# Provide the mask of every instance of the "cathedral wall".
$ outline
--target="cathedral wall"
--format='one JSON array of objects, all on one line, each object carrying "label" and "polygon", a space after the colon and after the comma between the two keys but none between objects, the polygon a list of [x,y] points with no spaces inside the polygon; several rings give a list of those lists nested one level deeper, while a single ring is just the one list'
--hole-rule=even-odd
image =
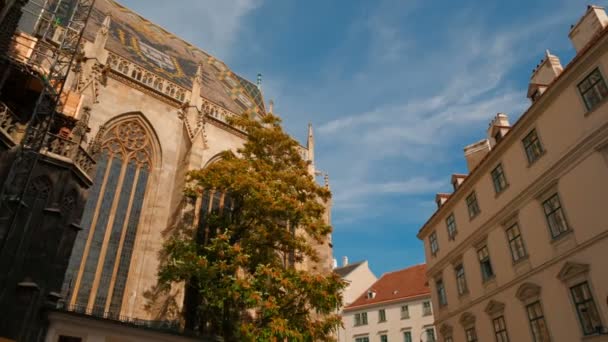
[{"label": "cathedral wall", "polygon": [[156,283],[156,270],[158,266],[158,253],[162,247],[163,241],[163,232],[167,227],[173,213],[178,204],[167,195],[182,190],[175,187],[183,182],[176,180],[177,171],[186,149],[183,145],[183,125],[177,114],[178,109],[119,81],[110,78],[107,85],[99,95],[97,104],[93,105],[90,119],[91,137],[95,137],[102,125],[125,114],[141,114],[149,123],[157,137],[161,152],[157,157],[153,166],[149,185],[147,189],[138,229],[122,307],[121,314],[133,317],[144,318],[148,316],[143,307],[145,303],[143,296],[144,292]]}]

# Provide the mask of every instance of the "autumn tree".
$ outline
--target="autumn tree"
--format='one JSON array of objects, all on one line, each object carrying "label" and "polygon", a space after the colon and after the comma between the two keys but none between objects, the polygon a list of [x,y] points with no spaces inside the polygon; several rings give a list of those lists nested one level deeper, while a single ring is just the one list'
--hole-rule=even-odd
[{"label": "autumn tree", "polygon": [[159,285],[187,284],[188,289],[196,293],[187,300],[194,301],[194,322],[189,322],[190,327],[202,333],[220,336],[227,341],[330,341],[341,320],[334,312],[341,302],[341,294],[344,284],[338,276],[296,266],[306,260],[319,261],[313,244],[325,242],[332,229],[324,219],[325,203],[331,195],[328,189],[317,184],[307,170],[307,163],[300,155],[298,143],[282,130],[280,119],[272,114],[256,119],[243,116],[232,120],[231,124],[242,128],[247,134],[246,143],[235,153],[225,151],[220,160],[201,170],[190,172],[186,194],[194,199],[203,191],[211,190],[224,194],[223,207],[209,213],[203,211],[202,224],[197,227],[181,227],[164,246],[164,259],[159,272]]}]

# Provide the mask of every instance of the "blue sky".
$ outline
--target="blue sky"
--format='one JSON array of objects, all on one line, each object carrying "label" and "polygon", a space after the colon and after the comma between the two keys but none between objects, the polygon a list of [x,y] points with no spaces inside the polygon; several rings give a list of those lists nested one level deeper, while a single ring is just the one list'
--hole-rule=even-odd
[{"label": "blue sky", "polygon": [[[255,82],[257,72],[263,73],[263,88],[266,100],[274,99],[276,113],[283,118],[286,129],[301,141],[305,141],[307,122],[315,126],[317,168],[329,173],[334,196],[333,223],[334,256],[339,259],[346,254],[352,262],[366,258],[377,275],[424,261],[423,243],[416,238],[417,231],[435,209],[434,196],[436,192],[449,192],[451,173],[467,173],[462,147],[484,137],[488,123],[498,111],[508,113],[512,124],[530,104],[524,96],[531,72],[548,48],[566,64],[575,54],[567,36],[569,29],[585,11],[587,2],[580,0],[495,1],[343,0],[177,0],[121,0],[125,5],[226,62],[235,72]],[[599,0],[594,4],[607,5],[608,0]]]}]

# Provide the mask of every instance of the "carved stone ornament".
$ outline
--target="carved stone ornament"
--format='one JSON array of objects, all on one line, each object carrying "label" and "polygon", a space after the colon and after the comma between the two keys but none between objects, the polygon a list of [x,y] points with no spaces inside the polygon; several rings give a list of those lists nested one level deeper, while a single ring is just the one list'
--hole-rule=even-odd
[{"label": "carved stone ornament", "polygon": [[450,325],[446,323],[445,323],[441,325],[439,330],[442,336],[447,337],[447,336],[451,336],[453,332],[453,327]]},{"label": "carved stone ornament", "polygon": [[472,313],[468,312],[466,312],[462,314],[459,319],[460,324],[464,327],[468,327],[474,325],[475,323],[476,318],[475,317]]},{"label": "carved stone ornament", "polygon": [[501,302],[493,300],[490,300],[486,306],[485,311],[488,315],[493,316],[501,313],[504,312],[505,304]]},{"label": "carved stone ornament", "polygon": [[588,273],[589,269],[589,264],[583,264],[569,261],[564,264],[557,276],[561,281],[566,281],[574,277]]},{"label": "carved stone ornament", "polygon": [[537,285],[532,283],[526,282],[519,287],[516,293],[516,297],[521,301],[525,301],[531,299],[540,295],[541,291],[541,287]]}]

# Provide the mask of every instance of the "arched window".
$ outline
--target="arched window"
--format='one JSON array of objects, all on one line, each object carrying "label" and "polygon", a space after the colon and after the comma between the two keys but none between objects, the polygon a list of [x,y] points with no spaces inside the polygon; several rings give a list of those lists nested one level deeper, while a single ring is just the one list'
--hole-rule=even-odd
[{"label": "arched window", "polygon": [[97,314],[119,315],[123,298],[136,236],[155,152],[154,141],[146,126],[138,116],[111,125],[101,138],[101,147],[97,160],[97,171],[82,218],[83,231],[79,234],[73,250],[64,285],[71,294],[70,303],[82,309],[91,309]]}]

